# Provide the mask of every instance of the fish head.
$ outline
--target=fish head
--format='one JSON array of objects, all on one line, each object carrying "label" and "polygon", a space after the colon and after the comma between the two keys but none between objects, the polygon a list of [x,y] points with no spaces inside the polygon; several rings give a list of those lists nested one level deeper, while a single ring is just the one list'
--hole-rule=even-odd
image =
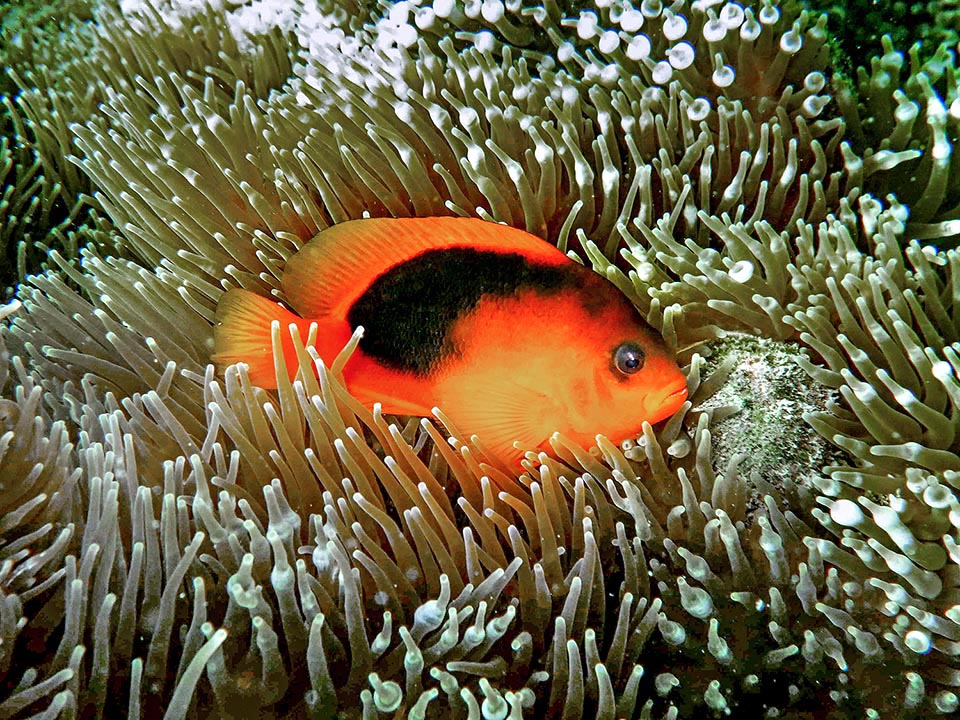
[{"label": "fish head", "polygon": [[655,423],[672,415],[686,400],[686,379],[659,334],[648,325],[626,296],[605,279],[578,265],[578,276],[560,291],[543,292],[528,290],[511,297],[488,297],[458,323],[448,340],[451,348],[444,365],[437,370],[436,395],[439,406],[467,436],[474,433],[508,465],[519,459],[514,442],[527,449],[550,451],[550,438],[556,432],[587,448],[600,433],[617,442],[640,433],[644,422]]},{"label": "fish head", "polygon": [[560,431],[583,445],[592,445],[599,433],[616,442],[641,434],[644,422],[656,423],[673,415],[687,399],[686,378],[659,333],[648,324],[625,295],[609,282],[591,273],[592,278],[584,282],[576,304],[565,309],[568,319],[562,322],[567,352],[563,366],[564,388],[556,393],[563,398],[564,409]]}]

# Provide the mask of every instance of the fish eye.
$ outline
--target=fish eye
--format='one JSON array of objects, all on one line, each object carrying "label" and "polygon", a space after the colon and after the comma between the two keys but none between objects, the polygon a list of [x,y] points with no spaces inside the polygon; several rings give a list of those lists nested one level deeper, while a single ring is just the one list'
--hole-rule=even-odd
[{"label": "fish eye", "polygon": [[645,357],[643,351],[639,345],[633,342],[628,341],[621,344],[614,350],[614,363],[618,371],[626,375],[636,374],[643,367]]}]

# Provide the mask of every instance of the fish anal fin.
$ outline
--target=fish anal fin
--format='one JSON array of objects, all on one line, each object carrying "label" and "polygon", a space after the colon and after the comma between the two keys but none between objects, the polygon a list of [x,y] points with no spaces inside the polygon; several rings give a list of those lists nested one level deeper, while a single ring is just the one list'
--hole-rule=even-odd
[{"label": "fish anal fin", "polygon": [[555,246],[521,230],[473,218],[451,217],[428,217],[424,218],[372,218],[343,222],[321,231],[288,260],[282,279],[283,291],[292,308],[305,317],[324,317],[345,318],[348,311],[375,279],[394,266],[407,261],[425,251],[458,247],[518,253],[531,260],[548,264],[562,264],[568,260]]},{"label": "fish anal fin", "polygon": [[381,411],[385,413],[400,415],[407,415],[423,417],[429,416],[430,412],[424,405],[416,401],[399,397],[384,393],[371,392],[361,388],[351,389],[351,393],[363,404],[370,409],[376,403],[380,403]]},{"label": "fish anal fin", "polygon": [[433,378],[429,376],[418,376],[413,373],[401,372],[387,368],[358,350],[353,355],[344,370],[344,378],[351,393],[362,403],[370,409],[376,403],[380,403],[382,412],[401,415],[430,416],[434,397]]}]

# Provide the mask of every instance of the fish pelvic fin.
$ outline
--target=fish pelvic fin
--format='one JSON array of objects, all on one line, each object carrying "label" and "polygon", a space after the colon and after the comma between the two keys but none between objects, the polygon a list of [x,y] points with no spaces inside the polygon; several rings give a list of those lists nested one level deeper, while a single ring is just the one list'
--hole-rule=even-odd
[{"label": "fish pelvic fin", "polygon": [[[252,383],[265,388],[277,388],[277,379],[272,346],[271,327],[273,320],[280,323],[281,348],[289,377],[294,378],[299,367],[298,359],[289,330],[289,324],[297,325],[302,343],[306,343],[312,322],[295,314],[273,300],[242,289],[233,289],[226,292],[218,303],[214,331],[214,353],[210,359],[221,369],[230,364],[242,362],[248,366],[248,375]],[[321,321],[318,330],[318,351],[328,366],[350,336],[346,323]]]}]

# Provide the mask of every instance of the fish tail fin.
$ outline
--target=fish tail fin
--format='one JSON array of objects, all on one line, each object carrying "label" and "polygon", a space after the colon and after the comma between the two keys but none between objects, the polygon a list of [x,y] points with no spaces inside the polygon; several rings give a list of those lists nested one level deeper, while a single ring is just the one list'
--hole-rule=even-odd
[{"label": "fish tail fin", "polygon": [[281,327],[282,349],[290,378],[294,376],[298,367],[298,362],[291,338],[287,329],[290,323],[296,323],[305,342],[311,322],[296,315],[269,298],[263,297],[247,290],[231,289],[223,295],[217,306],[212,361],[220,367],[239,362],[247,363],[249,379],[255,384],[265,388],[276,388],[277,381],[272,348],[271,327],[273,320],[279,321]]}]

